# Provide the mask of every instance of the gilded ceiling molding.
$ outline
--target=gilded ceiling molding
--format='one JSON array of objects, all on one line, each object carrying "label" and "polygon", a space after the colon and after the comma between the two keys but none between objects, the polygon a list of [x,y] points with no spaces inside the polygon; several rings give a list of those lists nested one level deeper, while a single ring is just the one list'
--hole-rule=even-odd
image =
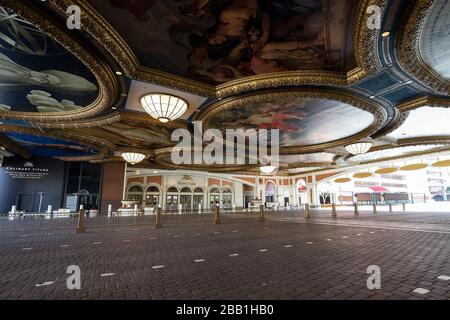
[{"label": "gilded ceiling molding", "polygon": [[446,79],[433,70],[424,60],[420,52],[420,39],[421,33],[425,25],[427,16],[431,10],[435,0],[410,0],[408,4],[408,8],[403,20],[400,24],[398,29],[397,50],[398,61],[400,65],[406,72],[426,86],[440,94],[450,95],[450,81]]},{"label": "gilded ceiling molding", "polygon": [[[436,147],[436,148],[418,152],[412,152],[404,155],[392,157],[381,158],[373,160],[368,161],[356,162],[351,162],[351,158],[355,156],[348,155],[344,160],[350,165],[360,165],[371,164],[388,161],[398,161],[404,159],[423,155],[427,155],[445,151],[450,151],[450,145],[440,147]],[[441,141],[429,140],[426,138],[403,139],[403,141],[399,141],[399,143],[395,145],[384,145],[373,148],[369,153],[383,150],[396,149],[404,147],[415,146],[431,145],[440,144],[450,144],[450,137],[443,138],[442,136]]]},{"label": "gilded ceiling molding", "polygon": [[396,106],[396,109],[402,112],[409,111],[422,107],[426,106],[433,107],[438,107],[449,108],[450,106],[450,98],[446,98],[430,96],[423,96],[421,97],[407,101]]},{"label": "gilded ceiling molding", "polygon": [[322,99],[330,100],[345,103],[370,113],[374,116],[374,120],[371,125],[357,134],[338,140],[319,144],[293,147],[284,147],[280,148],[280,155],[293,155],[301,153],[310,153],[321,152],[326,149],[342,146],[346,145],[370,136],[380,129],[384,123],[387,117],[385,109],[380,105],[373,101],[350,93],[337,91],[316,89],[303,89],[303,90],[286,89],[275,91],[271,90],[242,95],[221,100],[211,105],[206,109],[194,116],[194,121],[202,121],[205,129],[210,119],[217,113],[230,108],[256,102],[264,103],[265,102],[291,100],[297,98]]},{"label": "gilded ceiling molding", "polygon": [[242,170],[245,171],[254,168],[259,168],[258,164],[254,165],[252,164],[238,165],[209,165],[203,164],[199,165],[193,164],[191,165],[187,164],[177,165],[164,159],[171,155],[172,151],[176,149],[172,148],[160,148],[162,149],[155,150],[153,158],[151,159],[155,163],[165,168],[174,169],[179,169],[204,171],[206,170],[210,172],[224,173],[240,171]]},{"label": "gilded ceiling molding", "polygon": [[97,98],[93,103],[78,110],[63,112],[50,112],[42,113],[6,111],[0,111],[0,118],[15,119],[47,123],[52,123],[57,127],[59,122],[77,120],[98,115],[108,109],[113,104],[118,92],[116,79],[107,63],[91,53],[82,45],[78,39],[74,37],[70,30],[55,21],[44,11],[28,1],[6,0],[0,0],[0,5],[10,9],[20,16],[33,24],[44,33],[56,41],[81,61],[95,75],[99,88],[99,93]]},{"label": "gilded ceiling molding", "polygon": [[208,97],[223,98],[245,92],[268,88],[304,85],[328,85],[342,87],[347,87],[377,72],[382,66],[378,54],[379,30],[370,30],[367,26],[368,13],[367,8],[372,5],[378,5],[384,13],[387,0],[359,0],[353,34],[354,34],[353,45],[357,67],[346,73],[319,71],[294,71],[260,75],[243,78],[215,86],[173,75],[141,65],[136,56],[126,42],[110,24],[85,0],[51,0],[50,2],[63,13],[69,5],[78,5],[81,9],[82,13],[83,29],[92,35],[116,60],[130,78]]},{"label": "gilded ceiling molding", "polygon": [[383,128],[371,137],[375,138],[383,138],[397,129],[405,122],[409,115],[410,111],[426,106],[431,107],[435,107],[450,108],[450,98],[446,98],[430,96],[423,96],[418,98],[407,101],[404,102],[395,106],[397,113],[396,117],[389,126]]}]

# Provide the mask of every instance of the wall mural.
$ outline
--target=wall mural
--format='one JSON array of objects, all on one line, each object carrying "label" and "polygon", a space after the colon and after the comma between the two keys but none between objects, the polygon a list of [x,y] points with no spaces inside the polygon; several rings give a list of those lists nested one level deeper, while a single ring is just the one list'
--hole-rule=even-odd
[{"label": "wall mural", "polygon": [[45,35],[30,23],[7,9],[0,6],[0,111],[41,112],[62,112],[76,110],[93,102],[98,96],[97,82],[91,72],[75,57],[54,41]]},{"label": "wall mural", "polygon": [[288,147],[318,144],[338,140],[359,133],[371,125],[374,118],[372,114],[347,104],[334,101],[310,99],[295,99],[288,102],[268,102],[264,103],[254,102],[220,111],[209,120],[208,128],[244,129],[280,129],[280,147]]},{"label": "wall mural", "polygon": [[67,141],[45,137],[35,136],[25,134],[13,133],[7,132],[6,136],[22,146],[34,156],[49,157],[78,157],[94,155],[98,153],[98,151],[88,146]]},{"label": "wall mural", "polygon": [[425,61],[437,72],[445,78],[450,79],[450,60],[448,53],[450,50],[450,1],[446,0],[436,0],[428,16],[423,30],[421,35],[420,48],[421,54]]},{"label": "wall mural", "polygon": [[351,18],[355,7],[352,0],[218,0],[214,1],[182,0],[159,1],[155,0],[89,0],[95,9],[100,12],[129,45],[142,65],[181,76],[214,84],[222,83],[249,76],[283,71],[312,70],[347,71],[355,67],[355,63],[350,50],[346,45],[345,34],[351,31]]}]

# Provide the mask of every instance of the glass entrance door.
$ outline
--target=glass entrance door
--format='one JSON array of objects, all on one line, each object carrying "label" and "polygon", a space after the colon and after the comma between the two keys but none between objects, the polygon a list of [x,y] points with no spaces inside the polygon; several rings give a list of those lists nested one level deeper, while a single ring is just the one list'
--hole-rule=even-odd
[{"label": "glass entrance door", "polygon": [[178,202],[178,195],[167,195],[166,200],[166,208],[169,210],[177,210]]},{"label": "glass entrance door", "polygon": [[191,205],[192,197],[191,195],[181,195],[180,198],[180,204],[182,205],[182,209],[185,210],[189,210],[191,209]]},{"label": "glass entrance door", "polygon": [[212,209],[215,205],[220,204],[220,195],[210,195],[210,205]]},{"label": "glass entrance door", "polygon": [[204,196],[202,195],[194,195],[193,197],[193,201],[194,209],[198,209],[199,207],[199,205],[203,205],[203,200]]},{"label": "glass entrance door", "polygon": [[230,195],[223,195],[223,208],[227,208],[228,209],[232,207],[232,196]]}]

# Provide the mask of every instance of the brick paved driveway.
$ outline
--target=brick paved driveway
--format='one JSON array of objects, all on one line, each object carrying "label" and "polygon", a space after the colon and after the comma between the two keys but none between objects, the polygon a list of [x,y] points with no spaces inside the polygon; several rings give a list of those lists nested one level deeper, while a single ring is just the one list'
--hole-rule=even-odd
[{"label": "brick paved driveway", "polygon": [[[92,231],[79,235],[70,230],[47,230],[39,232],[0,233],[0,299],[450,299],[450,281],[441,276],[450,276],[450,232],[429,232],[353,226],[345,226],[270,220],[264,223],[249,221],[228,222],[217,226],[205,223],[173,224],[157,230],[147,226]],[[82,289],[73,291],[66,290],[67,266],[77,264],[82,270]],[[381,269],[382,290],[369,291],[366,286],[368,265],[378,265]],[[426,294],[413,293],[418,288],[429,290]]]}]

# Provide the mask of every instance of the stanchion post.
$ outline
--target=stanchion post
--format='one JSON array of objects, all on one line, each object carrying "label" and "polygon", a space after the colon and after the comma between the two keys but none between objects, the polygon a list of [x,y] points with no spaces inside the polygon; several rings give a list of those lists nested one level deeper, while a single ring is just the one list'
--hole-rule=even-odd
[{"label": "stanchion post", "polygon": [[358,203],[355,202],[354,205],[354,213],[357,217],[359,214]]},{"label": "stanchion post", "polygon": [[264,205],[260,205],[260,215],[259,220],[262,222],[266,221],[265,220]]},{"label": "stanchion post", "polygon": [[78,226],[76,230],[76,233],[85,233],[86,229],[86,214],[85,209],[80,209],[78,219]]},{"label": "stanchion post", "polygon": [[220,209],[219,205],[216,205],[215,208],[214,223],[215,225],[216,223],[216,225],[221,223],[220,220]]},{"label": "stanchion post", "polygon": [[377,208],[375,203],[373,203],[373,214],[377,214]]},{"label": "stanchion post", "polygon": [[155,223],[154,227],[157,228],[161,228],[162,226],[161,220],[162,208],[160,207],[158,207],[156,211]]},{"label": "stanchion post", "polygon": [[304,207],[304,217],[307,218],[311,218],[311,216],[309,204],[305,204]]},{"label": "stanchion post", "polygon": [[406,204],[404,203],[402,205],[404,213],[406,210]]},{"label": "stanchion post", "polygon": [[393,204],[389,203],[389,212],[391,212],[392,214],[393,210],[392,205]]},{"label": "stanchion post", "polygon": [[333,218],[337,218],[337,214],[336,205],[335,203],[332,203],[332,216]]}]

